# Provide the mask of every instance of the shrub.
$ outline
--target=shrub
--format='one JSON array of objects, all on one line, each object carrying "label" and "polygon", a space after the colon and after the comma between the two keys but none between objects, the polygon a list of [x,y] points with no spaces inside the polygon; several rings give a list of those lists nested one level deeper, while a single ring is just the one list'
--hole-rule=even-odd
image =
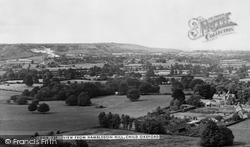
[{"label": "shrub", "polygon": [[10,104],[11,101],[9,100],[7,100],[6,103]]},{"label": "shrub", "polygon": [[41,112],[39,113],[44,113],[49,111],[50,110],[49,105],[45,104],[47,103],[42,103],[42,105],[41,103],[37,109],[37,111]]},{"label": "shrub", "polygon": [[39,99],[35,98],[32,100],[32,104],[38,105],[39,103]]},{"label": "shrub", "polygon": [[66,100],[66,104],[72,106],[77,105],[78,101],[77,102],[77,97],[74,95],[70,95]]},{"label": "shrub", "polygon": [[132,89],[128,91],[126,95],[128,99],[129,98],[131,101],[135,101],[139,99],[140,97],[139,91],[136,89]]},{"label": "shrub", "polygon": [[91,104],[91,102],[90,98],[86,92],[82,92],[78,95],[77,100],[77,105],[80,106],[87,106]]},{"label": "shrub", "polygon": [[16,101],[17,104],[20,105],[26,105],[28,102],[26,98],[24,97],[19,97]]},{"label": "shrub", "polygon": [[32,103],[28,106],[28,110],[33,112],[37,110],[37,105],[33,103]]},{"label": "shrub", "polygon": [[10,100],[13,100],[13,102],[17,102],[15,101],[21,96],[17,95],[14,95],[10,97]]},{"label": "shrub", "polygon": [[34,137],[40,136],[39,135],[37,131],[34,135]]},{"label": "shrub", "polygon": [[239,116],[238,112],[235,112],[232,117],[232,120],[237,121],[241,120],[240,116]]},{"label": "shrub", "polygon": [[224,118],[220,115],[217,115],[214,117],[217,121],[220,121]]}]

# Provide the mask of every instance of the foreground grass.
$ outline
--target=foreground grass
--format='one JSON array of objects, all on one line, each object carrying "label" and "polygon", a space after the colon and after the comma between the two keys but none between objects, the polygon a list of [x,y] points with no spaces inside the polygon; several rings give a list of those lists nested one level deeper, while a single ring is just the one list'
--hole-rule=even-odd
[{"label": "foreground grass", "polygon": [[[198,147],[199,145],[199,138],[180,136],[160,135],[160,139],[156,139],[130,140],[89,140],[87,141],[90,147],[139,147],[191,147],[189,146]],[[140,133],[131,131],[123,130],[108,129],[102,128],[95,128],[93,129],[81,130],[64,133],[63,135],[142,135],[145,133]]]}]

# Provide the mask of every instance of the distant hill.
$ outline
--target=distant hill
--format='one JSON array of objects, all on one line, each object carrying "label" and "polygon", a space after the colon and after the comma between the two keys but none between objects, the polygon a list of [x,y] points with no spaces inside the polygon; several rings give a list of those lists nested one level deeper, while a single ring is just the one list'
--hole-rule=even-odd
[{"label": "distant hill", "polygon": [[10,59],[23,58],[39,56],[44,55],[48,55],[53,52],[53,55],[58,55],[70,53],[79,53],[87,55],[108,55],[114,53],[130,52],[134,53],[138,53],[143,52],[143,53],[148,52],[148,53],[153,52],[173,53],[177,53],[181,51],[179,50],[173,49],[155,48],[147,47],[139,45],[132,44],[110,43],[85,43],[81,44],[0,44],[0,60]]}]

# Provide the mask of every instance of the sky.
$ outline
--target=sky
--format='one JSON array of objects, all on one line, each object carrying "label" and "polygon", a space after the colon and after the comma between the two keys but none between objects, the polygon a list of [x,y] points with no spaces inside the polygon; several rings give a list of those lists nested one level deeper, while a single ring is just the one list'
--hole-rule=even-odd
[{"label": "sky", "polygon": [[[136,44],[150,47],[167,48],[184,49],[188,50],[193,49],[208,49],[233,50],[250,49],[250,0],[0,0],[0,43],[95,43],[104,42],[127,43]],[[203,17],[205,19],[224,13],[231,12],[230,20],[238,24],[234,27],[235,33],[219,37],[211,41],[204,41],[204,37],[200,39],[192,40],[187,36],[190,29],[188,23],[191,18]]]}]

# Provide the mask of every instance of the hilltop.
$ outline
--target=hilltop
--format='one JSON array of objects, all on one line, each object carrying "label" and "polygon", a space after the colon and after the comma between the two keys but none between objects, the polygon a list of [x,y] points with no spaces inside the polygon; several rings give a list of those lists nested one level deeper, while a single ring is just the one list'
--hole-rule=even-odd
[{"label": "hilltop", "polygon": [[155,48],[149,47],[133,44],[110,43],[93,43],[71,44],[56,44],[50,43],[52,44],[1,44],[0,47],[0,60],[10,59],[23,58],[39,56],[52,54],[53,55],[58,55],[70,53],[76,53],[88,55],[109,55],[113,53],[120,53],[124,52],[139,53],[161,52],[166,53],[177,53],[181,51],[179,50],[173,49]]}]

